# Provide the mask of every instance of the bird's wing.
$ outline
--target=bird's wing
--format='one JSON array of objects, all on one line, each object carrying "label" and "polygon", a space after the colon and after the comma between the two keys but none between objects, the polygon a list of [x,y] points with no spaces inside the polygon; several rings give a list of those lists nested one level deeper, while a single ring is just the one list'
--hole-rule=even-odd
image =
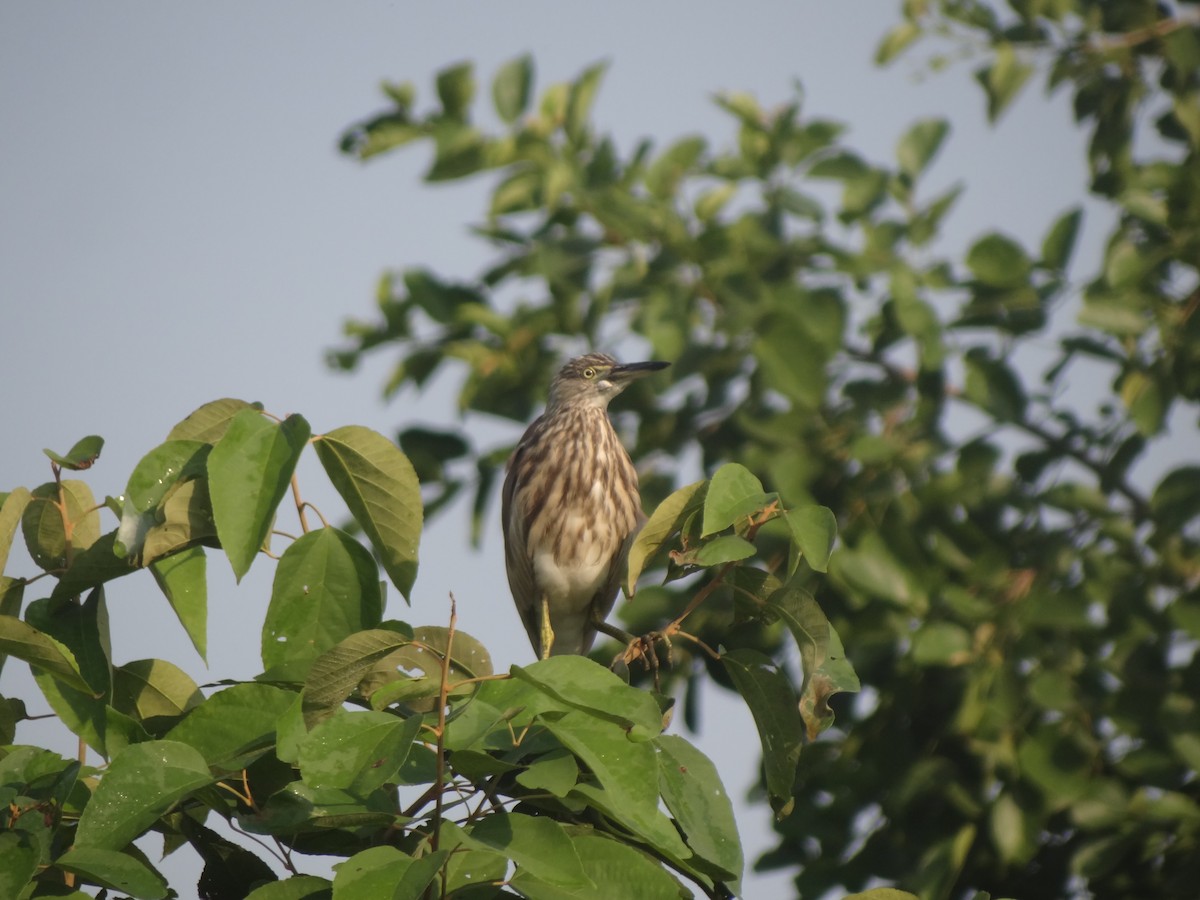
[{"label": "bird's wing", "polygon": [[620,551],[613,560],[606,579],[601,589],[594,596],[589,607],[589,625],[583,630],[582,654],[586,654],[591,648],[598,630],[591,626],[590,622],[604,622],[612,610],[620,593],[620,585],[626,570],[628,554],[632,544],[645,521],[646,517],[639,507],[637,514],[637,525],[624,541]]},{"label": "bird's wing", "polygon": [[530,426],[510,458],[502,493],[502,526],[505,545],[505,558],[508,581],[515,605],[536,653],[540,659],[540,627],[532,561],[526,544],[527,534],[525,523],[515,510],[515,496],[518,485],[521,459],[528,446],[528,439],[540,422],[540,418]]}]

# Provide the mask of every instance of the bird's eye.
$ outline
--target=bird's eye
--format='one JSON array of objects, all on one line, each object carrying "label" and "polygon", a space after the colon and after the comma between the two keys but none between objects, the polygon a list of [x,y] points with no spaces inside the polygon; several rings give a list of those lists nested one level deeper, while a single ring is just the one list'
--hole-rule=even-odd
[{"label": "bird's eye", "polygon": [[596,369],[589,367],[584,369],[582,375],[587,379],[593,379],[596,375]]}]

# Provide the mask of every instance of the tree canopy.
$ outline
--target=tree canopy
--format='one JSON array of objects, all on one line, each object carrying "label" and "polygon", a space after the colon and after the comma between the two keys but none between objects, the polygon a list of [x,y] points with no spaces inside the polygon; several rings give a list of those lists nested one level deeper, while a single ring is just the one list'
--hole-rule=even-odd
[{"label": "tree canopy", "polygon": [[[372,319],[351,321],[330,363],[351,370],[369,353],[395,358],[384,395],[422,389],[443,372],[456,384],[461,419],[437,428],[400,425],[396,441],[354,424],[323,431],[241,400],[214,400],[180,421],[109,496],[90,485],[104,475],[98,435],[49,456],[52,481],[0,495],[0,653],[29,666],[52,713],[81,740],[77,759],[11,741],[29,713],[25,698],[0,698],[0,893],[17,897],[78,896],[86,885],[157,899],[171,890],[145,852],[152,831],[170,853],[187,845],[206,862],[197,893],[208,898],[726,896],[738,894],[745,864],[789,869],[803,897],[835,896],[885,883],[923,897],[1182,897],[1200,880],[1200,660],[1200,464],[1155,465],[1155,450],[1197,440],[1200,353],[1200,20],[1191,4],[1085,0],[1008,3],[908,0],[877,50],[881,66],[905,55],[977,81],[989,118],[998,119],[1036,79],[1071,95],[1075,120],[1088,136],[1089,193],[1114,213],[1096,272],[1074,263],[1083,213],[1064,208],[1027,247],[999,220],[958,255],[946,251],[946,220],[967,183],[930,196],[923,180],[953,128],[945,119],[914,121],[889,152],[857,147],[840,122],[809,116],[800,97],[772,107],[740,92],[720,95],[729,137],[619,146],[590,115],[605,67],[539,89],[528,56],[482,78],[467,62],[441,71],[428,101],[410,84],[387,84],[385,108],[347,129],[341,147],[353,159],[376,159],[413,144],[431,147],[428,183],[487,177],[490,202],[474,229],[492,257],[481,272],[392,271],[381,277]],[[484,639],[414,610],[414,623],[383,618],[385,590],[408,596],[418,575],[422,523],[464,498],[478,523],[491,514],[508,446],[480,444],[471,425],[485,415],[528,422],[565,351],[585,346],[673,361],[669,389],[631,388],[613,413],[641,473],[648,521],[631,554],[621,626],[663,640],[494,672]],[[218,549],[239,579],[254,565],[276,565],[255,680],[200,687],[168,660],[113,662],[105,595],[148,568],[201,656],[207,651],[206,566]],[[777,846],[745,860],[720,773],[686,736],[698,727],[696,692],[709,683],[737,692],[752,710],[762,752],[762,815],[775,821]],[[317,510],[304,501],[295,465],[313,452],[346,510]],[[294,860],[307,853],[341,858],[330,878],[302,875]],[[34,569],[4,567],[19,531]],[[480,125],[487,102],[500,125]]]},{"label": "tree canopy", "polygon": [[[333,363],[352,368],[365,353],[397,354],[385,394],[423,385],[444,368],[461,374],[460,409],[525,421],[536,408],[564,346],[617,346],[671,361],[675,388],[661,397],[638,391],[622,408],[650,509],[675,485],[676,461],[697,451],[704,471],[737,460],[792,503],[815,503],[835,511],[841,535],[825,581],[809,578],[868,691],[863,702],[839,705],[838,740],[817,740],[802,752],[791,815],[778,821],[779,843],[759,864],[800,867],[795,883],[806,897],[883,878],[928,897],[959,896],[969,888],[1016,896],[1182,896],[1200,873],[1195,642],[1200,636],[1196,515],[1200,512],[1200,466],[1146,464],[1154,448],[1197,444],[1196,403],[1200,393],[1200,158],[1200,25],[1191,4],[1065,1],[1052,3],[908,2],[877,48],[879,64],[921,53],[948,78],[969,70],[994,121],[1039,77],[1049,92],[1070,92],[1076,124],[1088,134],[1089,191],[1115,214],[1097,272],[1071,265],[1083,213],[1064,208],[1035,247],[1019,244],[999,221],[958,259],[941,254],[943,224],[965,184],[928,197],[921,178],[952,130],[947,120],[920,120],[899,137],[891,157],[853,146],[839,123],[807,116],[799,99],[770,109],[743,93],[721,95],[732,139],[716,146],[698,135],[624,152],[588,119],[603,67],[534,95],[532,61],[518,58],[494,75],[490,97],[506,128],[489,134],[473,122],[477,78],[466,64],[439,73],[436,104],[422,113],[409,85],[389,87],[391,107],[347,131],[343,149],[365,160],[417,141],[433,145],[430,183],[492,173],[495,191],[477,233],[494,248],[494,263],[478,274],[411,269],[383,276],[376,320],[351,323]],[[469,427],[399,433],[409,455],[436,461],[424,473],[432,509],[472,484],[476,514],[485,515],[506,448],[474,445]],[[740,608],[736,591],[693,614],[692,630],[710,646],[746,641],[776,660],[786,656],[783,629]],[[645,587],[622,613],[634,631],[671,619],[695,588]],[[677,645],[670,677],[686,693],[701,671],[723,676],[695,647]]]}]

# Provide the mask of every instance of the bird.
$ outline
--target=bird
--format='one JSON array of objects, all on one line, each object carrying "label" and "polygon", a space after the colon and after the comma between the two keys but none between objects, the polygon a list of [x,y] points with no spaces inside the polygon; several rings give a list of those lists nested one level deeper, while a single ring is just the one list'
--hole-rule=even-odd
[{"label": "bird", "polygon": [[608,403],[632,382],[667,367],[670,363],[654,361],[621,364],[609,355],[593,352],[567,361],[552,380],[545,412],[528,427],[509,459],[502,495],[502,518],[507,576],[514,601],[537,657],[587,653],[615,602],[630,544],[645,517],[641,506],[637,473],[608,416]]}]

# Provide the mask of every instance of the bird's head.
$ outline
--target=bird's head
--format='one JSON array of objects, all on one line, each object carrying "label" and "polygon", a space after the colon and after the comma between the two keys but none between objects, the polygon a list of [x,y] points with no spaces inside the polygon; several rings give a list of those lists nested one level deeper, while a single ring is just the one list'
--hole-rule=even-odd
[{"label": "bird's head", "polygon": [[560,370],[551,385],[548,408],[605,408],[609,401],[635,380],[667,367],[670,363],[655,361],[621,364],[612,357],[602,353],[592,353],[569,360]]}]

